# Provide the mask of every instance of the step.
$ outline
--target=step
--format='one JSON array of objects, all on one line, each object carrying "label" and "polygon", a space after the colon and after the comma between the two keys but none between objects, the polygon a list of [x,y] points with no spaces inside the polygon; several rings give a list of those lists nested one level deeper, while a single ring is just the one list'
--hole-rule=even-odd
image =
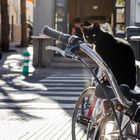
[{"label": "step", "polygon": [[[52,61],[57,62],[66,62],[71,63],[69,62],[77,63],[81,63],[80,60],[74,60],[70,58],[63,57],[59,56],[54,56],[52,60]],[[86,61],[89,62],[94,63],[91,59],[87,58],[82,58]]]},{"label": "step", "polygon": [[[54,57],[50,65],[50,66],[55,67],[70,67],[79,68],[77,67],[83,68],[81,67],[85,68],[84,64],[83,64],[78,60],[74,60],[66,58],[60,57]],[[90,67],[92,68],[96,67],[96,64],[87,58],[85,58],[85,60]]]}]

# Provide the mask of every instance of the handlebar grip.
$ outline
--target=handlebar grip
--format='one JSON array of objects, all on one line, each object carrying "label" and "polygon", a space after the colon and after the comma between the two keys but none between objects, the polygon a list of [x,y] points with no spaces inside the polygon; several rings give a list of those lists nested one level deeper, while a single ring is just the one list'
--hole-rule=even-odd
[{"label": "handlebar grip", "polygon": [[43,31],[42,29],[43,34],[44,34],[56,40],[58,40],[66,44],[68,44],[68,41],[71,36],[67,34],[65,34],[61,32],[55,30],[47,26],[44,26]]}]

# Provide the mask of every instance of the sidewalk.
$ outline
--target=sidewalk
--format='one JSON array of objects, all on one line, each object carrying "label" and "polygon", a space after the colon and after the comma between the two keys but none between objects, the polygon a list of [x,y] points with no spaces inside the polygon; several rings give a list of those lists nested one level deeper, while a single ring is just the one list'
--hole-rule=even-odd
[{"label": "sidewalk", "polygon": [[22,73],[22,67],[23,55],[22,57],[23,52],[27,52],[26,51],[30,52],[31,56],[30,59],[31,57],[30,65],[31,69],[30,67],[30,72],[33,72],[32,61],[32,46],[30,46],[27,48],[16,48],[15,45],[19,44],[15,42],[10,44],[10,48],[11,50],[15,50],[15,52],[2,53],[3,57],[2,55],[2,60],[0,60],[0,73],[8,73],[10,72],[15,73],[13,72],[18,73]]},{"label": "sidewalk", "polygon": [[[76,72],[74,69],[72,74],[68,70],[56,69],[45,69],[39,68],[35,70],[32,64],[32,46],[30,46],[26,49],[27,48],[15,48],[13,43],[12,45],[12,49],[17,49],[17,52],[3,53],[3,57],[0,63],[1,64],[0,71],[0,130],[1,134],[0,136],[0,140],[71,140],[71,119],[73,111],[74,106],[77,99],[83,89],[85,84],[88,78],[83,75],[82,71],[77,70]],[[31,54],[30,65],[30,73],[28,77],[24,77],[22,74],[22,60],[23,58],[22,53],[28,50]]]}]

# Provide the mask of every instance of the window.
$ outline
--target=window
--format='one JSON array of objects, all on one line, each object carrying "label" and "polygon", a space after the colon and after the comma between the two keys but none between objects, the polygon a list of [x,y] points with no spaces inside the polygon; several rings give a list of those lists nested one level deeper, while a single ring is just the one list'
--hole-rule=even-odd
[{"label": "window", "polygon": [[115,7],[116,18],[115,21],[116,21],[115,32],[117,34],[124,34],[125,32],[125,0],[116,0]]},{"label": "window", "polygon": [[67,28],[68,30],[67,25],[67,16],[68,18],[67,13],[68,13],[67,8],[67,4],[68,4],[67,0],[55,0],[55,29],[63,32],[67,32]]}]

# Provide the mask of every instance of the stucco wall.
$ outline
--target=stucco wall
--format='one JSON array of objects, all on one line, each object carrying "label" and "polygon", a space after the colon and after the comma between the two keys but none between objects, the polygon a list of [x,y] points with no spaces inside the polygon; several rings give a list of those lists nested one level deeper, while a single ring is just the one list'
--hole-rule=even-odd
[{"label": "stucco wall", "polygon": [[[33,20],[34,18],[33,34],[34,36],[38,36],[41,32],[41,31],[45,24],[46,25],[47,25],[51,27],[54,27],[54,10],[55,12],[54,8],[55,4],[54,6],[54,0],[36,0],[36,2],[34,8],[34,16]],[[53,57],[53,53],[52,51],[48,53],[45,49],[45,46],[48,45],[53,45],[54,40],[53,42],[52,38],[48,43],[48,40],[44,40],[39,46],[39,41],[38,41],[35,39],[33,39],[33,65],[36,66],[40,65],[39,63],[41,63],[44,65],[42,66],[47,66],[51,61],[51,60]],[[40,52],[37,50],[39,50],[43,53],[39,54]],[[42,47],[40,46],[41,44],[42,46]],[[39,62],[40,61],[42,62]],[[38,65],[37,63],[38,62]]]},{"label": "stucco wall", "polygon": [[36,3],[34,7],[34,19],[33,17],[34,23],[33,34],[35,35],[39,35],[41,31],[41,29],[45,26],[43,25],[47,25],[53,27],[54,27],[54,10],[55,12],[54,7],[54,0],[36,0]]}]

